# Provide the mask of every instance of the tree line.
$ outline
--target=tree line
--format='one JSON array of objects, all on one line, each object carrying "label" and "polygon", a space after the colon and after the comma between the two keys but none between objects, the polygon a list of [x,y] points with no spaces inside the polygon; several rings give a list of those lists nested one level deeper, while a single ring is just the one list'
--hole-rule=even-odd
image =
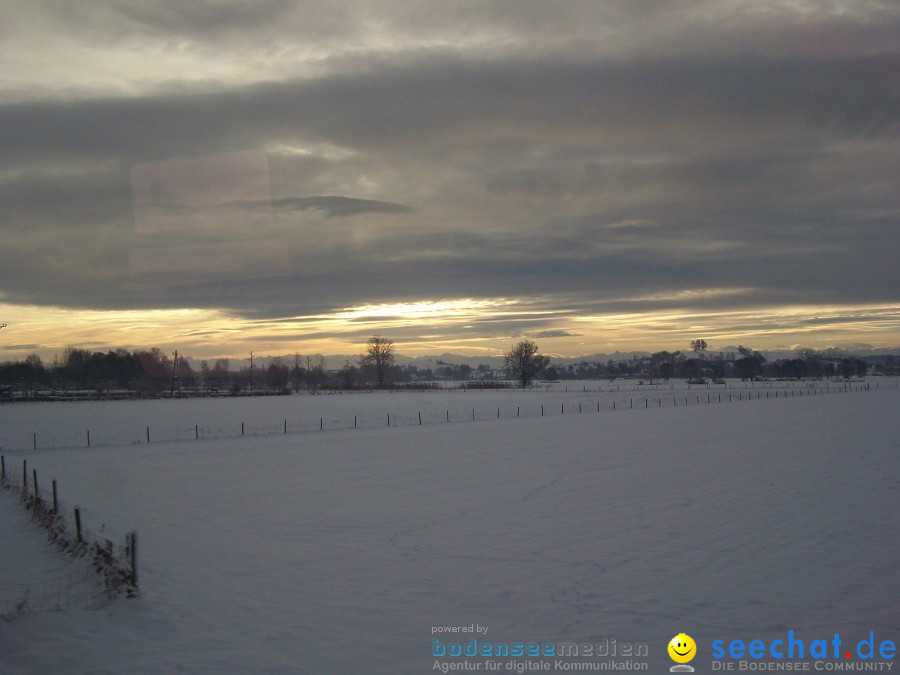
[{"label": "tree line", "polygon": [[900,375],[900,363],[895,363],[894,357],[889,355],[880,363],[873,364],[833,348],[822,350],[798,349],[794,357],[769,360],[758,351],[742,346],[737,347],[737,352],[724,354],[711,354],[706,352],[706,341],[694,341],[690,351],[660,351],[650,355],[617,362],[610,360],[605,364],[583,362],[559,368],[551,366],[547,379],[612,379],[620,377],[639,377],[650,381],[680,379],[698,383],[729,378],[738,378],[747,381],[763,378],[770,379],[804,379],[865,377],[869,372],[881,375]]},{"label": "tree line", "polygon": [[157,348],[139,351],[118,350],[105,352],[92,352],[76,348],[66,348],[60,360],[48,366],[36,355],[29,355],[25,360],[0,364],[0,385],[9,390],[33,392],[48,390],[61,393],[89,390],[103,396],[123,391],[146,397],[181,394],[201,390],[206,393],[240,393],[254,389],[284,393],[301,386],[310,386],[324,369],[324,362],[320,359],[314,364],[301,365],[299,355],[291,367],[281,358],[272,359],[265,367],[242,366],[233,370],[229,359],[223,358],[201,362],[197,371],[188,360],[175,354],[170,355]]},{"label": "tree line", "polygon": [[382,387],[400,383],[414,383],[428,379],[467,379],[472,370],[469,366],[443,365],[435,372],[430,369],[421,371],[415,366],[399,366],[395,363],[393,342],[377,335],[369,340],[365,353],[354,363],[347,361],[341,369],[326,371],[324,356],[267,357],[265,365],[253,364],[252,353],[249,366],[242,362],[236,369],[228,358],[201,361],[198,369],[176,352],[170,355],[157,348],[135,351],[122,350],[95,352],[73,347],[67,348],[59,359],[49,366],[35,353],[22,360],[0,364],[0,395],[10,395],[13,391],[34,394],[41,392],[63,395],[73,392],[91,392],[99,396],[130,395],[150,397],[196,394],[241,394],[264,393],[285,394],[322,389],[351,389],[361,387]]},{"label": "tree line", "polygon": [[62,358],[48,366],[35,354],[22,360],[0,364],[0,385],[2,391],[51,392],[93,391],[102,396],[118,391],[146,397],[192,393],[220,394],[275,393],[404,385],[441,380],[485,380],[509,378],[526,387],[534,378],[547,380],[639,378],[654,380],[683,379],[696,382],[736,377],[747,380],[762,378],[789,379],[866,376],[870,371],[885,375],[900,374],[900,366],[891,355],[875,365],[835,349],[822,350],[800,349],[793,357],[768,361],[760,352],[742,346],[733,354],[709,354],[705,340],[693,340],[689,351],[662,352],[615,362],[553,365],[531,340],[521,340],[506,354],[504,369],[499,372],[485,365],[452,364],[438,361],[435,368],[396,365],[394,342],[381,336],[372,336],[355,364],[347,361],[341,369],[326,370],[323,357],[268,358],[264,366],[243,363],[236,369],[226,357],[200,362],[198,369],[176,352],[170,355],[157,348],[147,350],[95,352],[72,347],[63,351]]}]

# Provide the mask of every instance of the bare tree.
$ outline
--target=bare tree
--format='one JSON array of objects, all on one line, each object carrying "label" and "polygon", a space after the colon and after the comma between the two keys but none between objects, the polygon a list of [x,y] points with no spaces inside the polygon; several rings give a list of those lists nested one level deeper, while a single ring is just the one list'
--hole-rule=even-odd
[{"label": "bare tree", "polygon": [[357,371],[356,367],[352,366],[349,361],[347,361],[343,370],[343,376],[344,384],[345,388],[349,390],[353,388],[354,383],[356,376]]},{"label": "bare tree", "polygon": [[196,373],[188,361],[182,356],[180,356],[177,362],[176,369],[176,373],[180,387],[193,388],[197,386],[197,375]]},{"label": "bare tree", "polygon": [[360,368],[372,370],[379,386],[383,386],[389,369],[394,365],[394,345],[392,341],[380,336],[373,336],[367,343],[367,353],[360,358]]},{"label": "bare tree", "polygon": [[288,387],[290,378],[290,369],[281,357],[274,357],[270,362],[265,372],[265,376],[266,386],[270,389],[280,392],[284,392],[289,391]]},{"label": "bare tree", "polygon": [[325,359],[323,355],[318,355],[315,365],[311,365],[310,356],[307,357],[308,370],[307,374],[309,390],[312,391],[316,390],[325,382]]},{"label": "bare tree", "polygon": [[301,358],[299,354],[295,353],[294,358],[294,364],[290,371],[291,385],[295,393],[299,393],[302,386],[303,377],[305,372],[301,365]]},{"label": "bare tree", "polygon": [[228,358],[218,358],[209,373],[208,387],[218,389],[221,391],[227,391],[231,383],[230,362]]},{"label": "bare tree", "polygon": [[762,374],[762,365],[766,362],[766,358],[757,351],[739,345],[738,349],[742,357],[734,362],[736,369],[742,380],[752,380]]},{"label": "bare tree", "polygon": [[530,340],[521,340],[505,357],[505,367],[509,374],[517,378],[523,387],[527,387],[532,378],[549,364],[549,358],[538,354],[538,346]]}]

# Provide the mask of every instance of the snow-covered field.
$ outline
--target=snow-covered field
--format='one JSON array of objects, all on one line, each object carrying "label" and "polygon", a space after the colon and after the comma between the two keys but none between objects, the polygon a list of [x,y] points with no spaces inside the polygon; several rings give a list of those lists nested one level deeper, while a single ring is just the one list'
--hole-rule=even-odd
[{"label": "snow-covered field", "polygon": [[8,449],[86,448],[89,434],[91,446],[137,444],[146,443],[149,428],[150,442],[224,438],[246,435],[264,435],[329,430],[414,425],[431,424],[502,418],[612,411],[630,407],[694,405],[738,399],[797,396],[866,386],[859,382],[745,382],[730,380],[725,384],[691,385],[680,382],[639,385],[629,379],[617,383],[581,382],[542,384],[528,389],[445,389],[410,392],[380,392],[328,393],[283,397],[119,401],[99,406],[91,402],[71,402],[7,405],[0,406],[0,447]]},{"label": "snow-covered field", "polygon": [[[757,399],[760,389],[659,388],[655,391],[563,390],[409,393],[245,399],[14,405],[0,407],[0,445],[11,473],[26,458],[46,486],[55,477],[67,508],[78,503],[88,525],[118,539],[134,528],[140,534],[140,600],[118,600],[98,610],[73,603],[63,610],[27,613],[0,625],[0,672],[173,672],[428,673],[441,664],[488,667],[489,657],[432,656],[433,640],[466,641],[648,645],[647,657],[567,659],[565,663],[645,662],[653,673],[669,669],[666,645],[675,633],[688,632],[698,643],[697,671],[710,672],[712,640],[786,639],[789,629],[808,641],[840,635],[847,645],[869,637],[900,642],[900,482],[897,416],[900,390],[887,381],[866,391]],[[0,586],[67,574],[71,565],[22,524],[24,512],[9,494],[0,492]],[[436,627],[487,627],[487,634],[437,633]],[[498,658],[514,666],[542,659]],[[554,658],[544,658],[550,672],[561,669]]]}]

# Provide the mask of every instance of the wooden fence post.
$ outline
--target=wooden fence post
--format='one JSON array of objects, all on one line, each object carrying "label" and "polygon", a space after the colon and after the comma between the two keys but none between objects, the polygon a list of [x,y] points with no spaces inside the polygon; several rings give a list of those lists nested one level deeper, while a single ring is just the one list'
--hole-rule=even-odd
[{"label": "wooden fence post", "polygon": [[58,505],[57,482],[55,478],[52,481],[53,505],[53,512],[55,516],[59,513]]},{"label": "wooden fence post", "polygon": [[136,531],[132,531],[129,538],[130,540],[129,550],[130,554],[131,576],[131,583],[136,589],[138,585],[137,562],[137,535]]},{"label": "wooden fence post", "polygon": [[77,506],[74,510],[76,529],[77,540],[80,544],[83,540],[82,535],[81,519],[80,514],[80,510]]}]

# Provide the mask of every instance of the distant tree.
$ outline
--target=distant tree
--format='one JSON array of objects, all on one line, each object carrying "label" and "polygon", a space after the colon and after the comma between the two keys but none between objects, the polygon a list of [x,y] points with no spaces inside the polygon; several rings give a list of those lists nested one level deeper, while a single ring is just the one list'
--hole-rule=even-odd
[{"label": "distant tree", "polygon": [[[815,350],[810,348],[802,348],[797,350],[797,356],[805,363],[806,373],[806,377],[819,378],[828,374],[829,369],[823,361],[821,354]],[[833,364],[826,364],[829,366],[833,369]]]},{"label": "distant tree", "polygon": [[742,381],[752,380],[761,373],[760,365],[756,360],[751,357],[744,356],[734,362],[735,367],[737,374],[741,377]]},{"label": "distant tree", "polygon": [[10,362],[0,365],[0,383],[20,390],[27,391],[33,396],[38,389],[50,382],[50,375],[38,355],[33,354],[26,357],[25,361]]},{"label": "distant tree", "polygon": [[180,387],[189,388],[194,388],[197,384],[197,375],[188,361],[184,357],[179,357],[178,361],[175,367],[175,371],[177,376]]},{"label": "distant tree", "polygon": [[708,349],[708,343],[703,339],[696,339],[691,341],[691,349],[696,352],[700,351],[704,351]]},{"label": "distant tree", "polygon": [[840,361],[839,368],[840,375],[846,379],[856,376],[857,377],[864,377],[868,371],[868,364],[860,359],[855,357],[851,357],[849,358],[844,358]]},{"label": "distant tree", "polygon": [[530,340],[522,340],[517,344],[505,355],[505,367],[508,373],[519,381],[523,388],[528,386],[532,378],[549,364],[549,358],[538,354],[538,346]]},{"label": "distant tree", "polygon": [[783,376],[797,379],[801,379],[807,376],[808,370],[806,361],[800,358],[791,359],[782,362],[778,373]]},{"label": "distant tree", "polygon": [[360,364],[361,368],[372,372],[376,381],[379,386],[383,386],[395,359],[394,354],[395,349],[392,341],[380,336],[374,336],[367,341],[366,354],[360,358]]},{"label": "distant tree", "polygon": [[207,386],[222,391],[227,391],[231,385],[230,361],[226,358],[220,358],[215,361],[213,368],[209,372],[208,377]]},{"label": "distant tree", "polygon": [[73,347],[67,347],[63,352],[63,365],[62,369],[64,378],[71,381],[76,386],[85,386],[92,383],[87,382],[89,369],[90,353],[86,350],[80,349]]},{"label": "distant tree", "polygon": [[742,357],[734,362],[735,367],[738,374],[742,380],[752,380],[762,374],[762,365],[766,362],[766,358],[762,356],[759,352],[739,345],[738,350]]},{"label": "distant tree", "polygon": [[668,381],[674,375],[675,369],[675,362],[682,357],[681,352],[670,353],[667,351],[662,351],[651,355],[648,369],[648,373],[651,379],[661,377]]},{"label": "distant tree", "polygon": [[357,374],[357,369],[348,360],[342,370],[342,384],[344,388],[350,390],[354,386]]},{"label": "distant tree", "polygon": [[325,383],[325,356],[319,355],[313,364],[310,356],[307,357],[307,370],[308,390],[313,391],[317,389]]},{"label": "distant tree", "polygon": [[229,371],[228,378],[229,381],[228,390],[232,395],[239,395],[244,391],[250,389],[251,383],[251,372],[249,366],[244,366],[235,371]]},{"label": "distant tree", "polygon": [[136,356],[141,366],[141,373],[136,379],[134,384],[143,394],[159,394],[171,387],[172,366],[168,356],[158,348],[152,348],[151,350],[138,352]]},{"label": "distant tree", "polygon": [[290,369],[281,357],[275,357],[270,362],[265,372],[265,380],[266,386],[270,389],[282,392],[289,391]]},{"label": "distant tree", "polygon": [[305,371],[301,364],[301,359],[300,355],[295,353],[294,358],[294,363],[290,372],[290,378],[291,386],[294,392],[298,392],[301,390]]},{"label": "distant tree", "polygon": [[697,380],[701,379],[703,368],[706,362],[703,359],[691,358],[683,361],[681,365],[685,377],[690,380]]}]

